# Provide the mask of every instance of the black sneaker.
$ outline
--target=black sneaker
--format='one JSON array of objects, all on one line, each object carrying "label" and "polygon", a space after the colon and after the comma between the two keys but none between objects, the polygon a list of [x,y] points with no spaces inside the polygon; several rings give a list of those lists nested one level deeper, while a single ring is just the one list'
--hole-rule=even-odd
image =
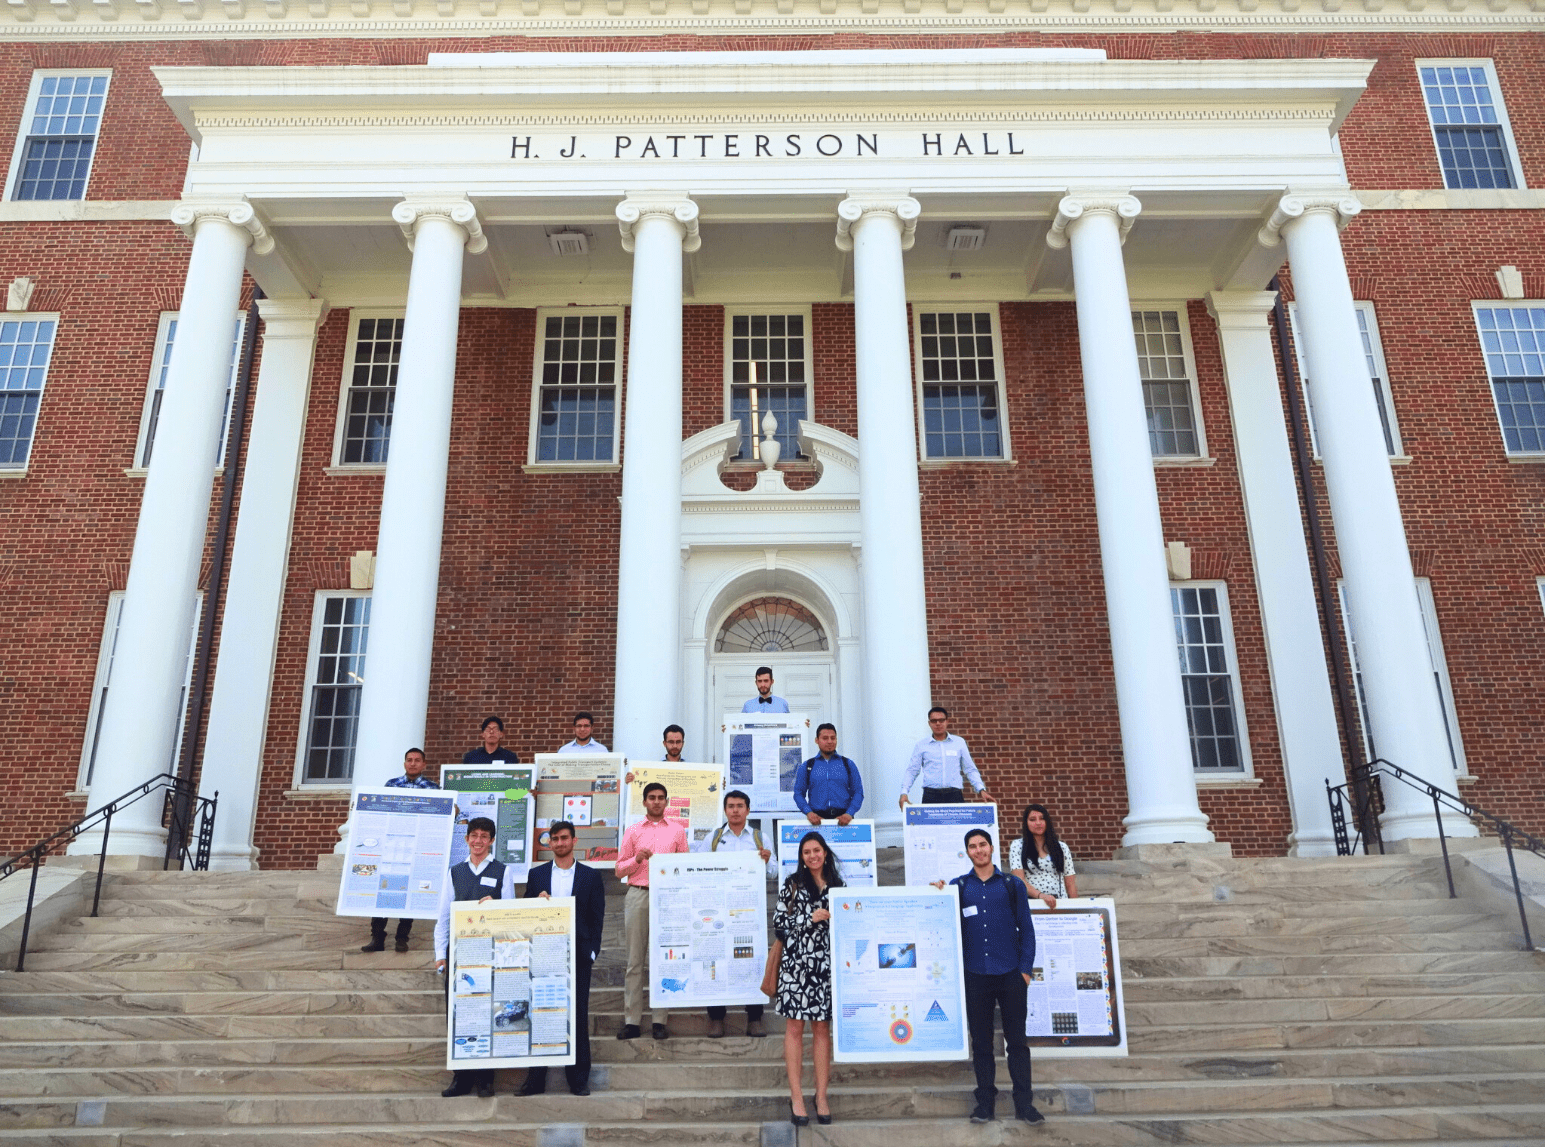
[{"label": "black sneaker", "polygon": [[641,1031],[639,1026],[634,1024],[625,1024],[618,1033],[616,1038],[620,1040],[627,1040],[636,1039],[641,1036]]},{"label": "black sneaker", "polygon": [[990,1122],[996,1121],[996,1117],[992,1109],[979,1103],[974,1109],[970,1116],[970,1121],[974,1124],[984,1124]]},{"label": "black sneaker", "polygon": [[373,939],[368,943],[361,946],[360,950],[365,953],[382,952],[385,950],[385,941],[382,937],[381,939]]},{"label": "black sneaker", "polygon": [[1046,1118],[1033,1106],[1031,1106],[1024,1111],[1017,1114],[1016,1118],[1021,1121],[1034,1125],[1044,1123]]},{"label": "black sneaker", "polygon": [[465,1082],[456,1077],[450,1086],[445,1089],[441,1093],[442,1097],[449,1098],[462,1096],[468,1094],[472,1089],[471,1084]]},{"label": "black sneaker", "polygon": [[494,1086],[492,1082],[481,1082],[477,1088],[477,1093],[478,1097],[483,1099],[492,1098],[495,1094]]},{"label": "black sneaker", "polygon": [[669,1033],[665,1024],[656,1023],[652,1025],[652,1035],[655,1040],[664,1040],[669,1038]]}]

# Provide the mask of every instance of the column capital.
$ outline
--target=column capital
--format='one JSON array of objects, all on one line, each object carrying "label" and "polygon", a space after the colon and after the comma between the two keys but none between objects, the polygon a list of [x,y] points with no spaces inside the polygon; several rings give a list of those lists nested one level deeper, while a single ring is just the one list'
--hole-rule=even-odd
[{"label": "column capital", "polygon": [[466,236],[466,250],[474,255],[483,252],[488,247],[488,238],[482,229],[475,206],[465,199],[457,200],[405,200],[392,207],[392,218],[401,228],[410,250],[414,249],[416,232],[419,225],[425,218],[443,218],[460,228]]},{"label": "column capital", "polygon": [[909,196],[892,197],[851,195],[839,204],[837,210],[838,217],[835,240],[839,250],[849,251],[853,250],[852,227],[868,214],[889,214],[897,220],[900,228],[902,250],[910,250],[914,243],[917,221],[921,212],[921,205],[916,199]]},{"label": "column capital", "polygon": [[1086,215],[1104,213],[1112,215],[1118,223],[1123,244],[1142,208],[1140,200],[1128,194],[1097,193],[1089,194],[1077,193],[1064,196],[1059,202],[1046,237],[1046,244],[1055,249],[1065,248],[1069,241],[1067,230],[1071,224]]},{"label": "column capital", "polygon": [[1207,309],[1221,330],[1267,330],[1270,313],[1277,303],[1278,293],[1274,291],[1254,291],[1232,290],[1209,292],[1206,296]]},{"label": "column capital", "polygon": [[626,198],[615,208],[623,249],[631,254],[635,248],[635,228],[645,218],[651,216],[669,217],[682,229],[682,250],[687,253],[695,252],[702,247],[698,221],[700,208],[691,199],[677,196],[645,194]]},{"label": "column capital", "polygon": [[317,330],[329,312],[330,306],[325,299],[264,298],[257,301],[259,312],[264,324],[264,340],[279,338],[314,338]]},{"label": "column capital", "polygon": [[1352,193],[1343,191],[1321,194],[1286,195],[1281,198],[1267,221],[1260,229],[1257,236],[1260,244],[1268,248],[1277,246],[1281,241],[1281,231],[1286,224],[1313,212],[1325,212],[1333,215],[1338,229],[1343,229],[1362,209],[1361,203]]},{"label": "column capital", "polygon": [[243,198],[219,200],[184,199],[173,208],[170,218],[190,239],[194,238],[199,225],[208,220],[219,219],[247,233],[247,240],[256,254],[265,255],[273,250],[276,241],[252,206]]}]

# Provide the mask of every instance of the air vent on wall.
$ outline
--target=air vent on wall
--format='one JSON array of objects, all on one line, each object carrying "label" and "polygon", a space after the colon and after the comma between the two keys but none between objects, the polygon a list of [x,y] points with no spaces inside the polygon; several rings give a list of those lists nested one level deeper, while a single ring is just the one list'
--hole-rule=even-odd
[{"label": "air vent on wall", "polygon": [[547,235],[554,254],[562,257],[582,255],[588,254],[588,237],[586,233],[574,231],[564,231]]},{"label": "air vent on wall", "polygon": [[962,226],[958,226],[950,229],[946,237],[945,246],[947,250],[956,251],[973,251],[982,248],[985,243],[985,228]]}]

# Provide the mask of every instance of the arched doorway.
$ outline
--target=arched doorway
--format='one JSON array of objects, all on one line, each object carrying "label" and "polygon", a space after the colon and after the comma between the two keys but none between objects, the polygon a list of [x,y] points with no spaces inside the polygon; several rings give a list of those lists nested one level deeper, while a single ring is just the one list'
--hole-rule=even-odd
[{"label": "arched doorway", "polygon": [[826,623],[807,605],[789,596],[760,595],[734,606],[720,622],[709,650],[711,692],[715,719],[722,713],[740,711],[743,702],[755,695],[754,670],[763,664],[774,670],[774,693],[787,699],[791,711],[807,713],[818,721],[835,720],[835,659]]}]

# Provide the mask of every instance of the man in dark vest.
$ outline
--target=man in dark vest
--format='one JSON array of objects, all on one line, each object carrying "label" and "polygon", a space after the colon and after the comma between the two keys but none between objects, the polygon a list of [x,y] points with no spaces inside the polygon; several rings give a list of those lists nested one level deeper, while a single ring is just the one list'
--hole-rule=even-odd
[{"label": "man in dark vest", "polygon": [[[488,817],[475,817],[469,822],[466,833],[469,858],[451,867],[447,884],[442,892],[439,915],[435,929],[436,968],[442,973],[446,972],[450,927],[450,908],[452,901],[476,901],[504,897],[505,865],[491,856],[496,825]],[[442,1092],[442,1097],[453,1097],[467,1094],[475,1088],[480,1099],[492,1097],[494,1093],[494,1070],[467,1069],[455,1071],[451,1085]],[[444,981],[448,1004],[449,976]]]}]

